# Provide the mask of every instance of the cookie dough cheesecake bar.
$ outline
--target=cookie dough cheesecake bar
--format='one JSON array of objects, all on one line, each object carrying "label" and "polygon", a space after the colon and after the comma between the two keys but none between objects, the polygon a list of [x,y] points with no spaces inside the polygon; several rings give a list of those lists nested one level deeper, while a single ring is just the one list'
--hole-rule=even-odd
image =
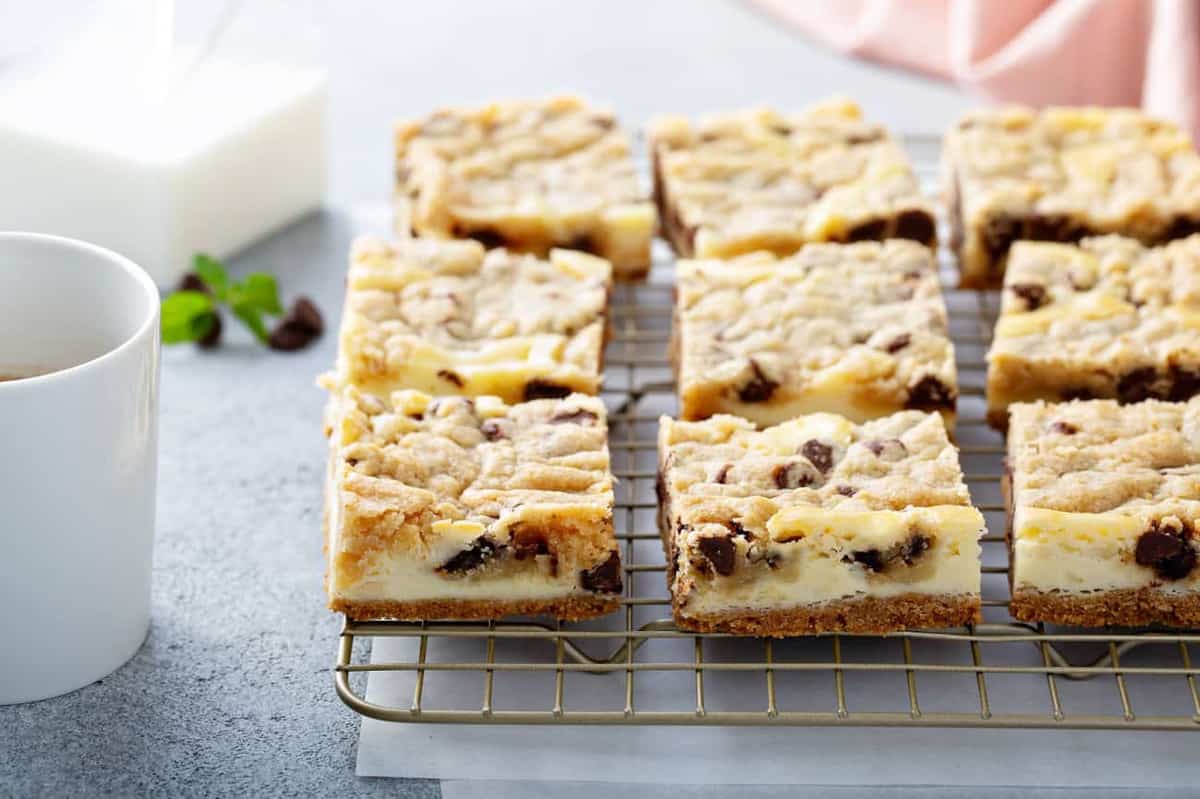
[{"label": "cookie dough cheesecake bar", "polygon": [[953,425],[957,392],[954,349],[947,332],[947,314],[931,250],[914,242],[893,240],[882,243],[809,244],[792,256],[780,259],[763,252],[728,260],[682,260],[677,265],[677,297],[671,354],[679,388],[682,418],[695,421],[721,412],[741,416],[760,425],[775,424],[812,411],[834,412],[858,423],[908,408],[941,412],[949,426]]},{"label": "cookie dough cheesecake bar", "polygon": [[915,627],[950,627],[976,622],[980,607],[980,537],[985,529],[981,513],[971,506],[955,448],[949,443],[940,414],[907,411],[859,425],[834,414],[812,414],[759,431],[745,420],[724,414],[699,423],[662,418],[659,437],[660,526],[676,623],[683,629],[769,636],[789,636],[834,631],[881,633]]},{"label": "cookie dough cheesecake bar", "polygon": [[896,237],[932,244],[937,240],[933,206],[922,195],[905,151],[883,127],[864,120],[857,104],[836,99],[792,115],[761,109],[715,115],[694,123],[680,116],[665,116],[653,121],[650,131],[656,197],[663,234],[683,257],[727,258],[761,249],[786,256],[808,242],[874,240]]},{"label": "cookie dough cheesecake bar", "polygon": [[964,117],[946,136],[942,162],[943,190],[950,208],[951,246],[958,254],[962,286],[974,288],[1000,287],[1009,250],[1016,240],[1076,241],[1088,235],[1122,234],[1152,245],[1200,231],[1200,159],[1188,134],[1173,124],[1126,108],[1050,108],[1041,111],[1014,107],[973,112]]},{"label": "cookie dough cheesecake bar", "polygon": [[565,619],[588,618],[615,609],[622,589],[622,570],[613,528],[613,485],[607,448],[605,407],[599,399],[580,395],[508,405],[494,397],[437,397],[409,390],[379,397],[348,386],[334,395],[326,417],[331,443],[326,509],[328,569],[327,586],[331,608],[356,619],[492,619],[511,614],[546,614]]},{"label": "cookie dough cheesecake bar", "polygon": [[1200,572],[1197,565],[1196,521],[1200,513],[1200,398],[1182,404],[1150,400],[1127,406],[1108,400],[1018,404],[1012,407],[1008,441],[1008,477],[1006,495],[1009,508],[1012,588],[1011,613],[1016,619],[1088,626],[1156,624],[1185,627],[1200,627]]},{"label": "cookie dough cheesecake bar", "polygon": [[599,390],[606,331],[606,305],[613,278],[608,261],[576,251],[552,250],[547,258],[486,249],[475,241],[403,240],[393,243],[365,237],[353,245],[336,372],[329,382],[354,385],[366,391],[381,394],[404,388],[463,396],[496,395],[508,403],[547,397],[564,397],[573,392],[595,393]]},{"label": "cookie dough cheesecake bar", "polygon": [[402,123],[395,130],[396,174],[396,223],[401,236],[477,239],[488,246],[545,255],[554,247],[582,250],[611,260],[620,279],[643,277],[650,267],[650,246],[656,223],[654,208],[640,185],[631,155],[629,139],[612,114],[574,97],[553,97],[542,100],[514,100],[476,107],[443,109],[422,120]]},{"label": "cookie dough cheesecake bar", "polygon": [[1147,247],[1133,239],[1115,236],[1087,238],[1077,245],[1030,242],[1015,243],[1010,256],[999,317],[988,356],[987,395],[989,423],[1003,430],[1011,403],[1024,401],[1108,398],[1127,403],[1151,398],[1182,401],[1200,392],[1200,234],[1159,247]]}]

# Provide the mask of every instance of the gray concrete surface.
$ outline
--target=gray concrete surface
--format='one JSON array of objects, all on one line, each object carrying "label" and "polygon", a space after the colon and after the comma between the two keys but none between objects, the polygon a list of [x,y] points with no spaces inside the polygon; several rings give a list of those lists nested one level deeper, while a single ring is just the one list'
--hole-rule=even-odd
[{"label": "gray concrete surface", "polygon": [[[353,775],[358,721],[333,694],[330,671],[339,623],[323,608],[319,530],[320,472],[325,450],[318,429],[322,398],[312,379],[332,363],[335,342],[330,334],[308,352],[287,355],[263,351],[238,334],[218,353],[173,348],[164,356],[159,510],[152,633],[134,661],[113,675],[72,695],[31,705],[0,708],[0,795],[362,795],[437,796],[436,783],[360,780]],[[384,202],[389,192],[391,120],[442,103],[575,89],[609,101],[634,125],[658,109],[694,112],[760,101],[791,107],[836,92],[859,97],[877,118],[904,130],[938,130],[971,101],[952,89],[823,52],[739,5],[723,2],[551,2],[391,3],[380,1],[316,4],[329,49],[331,146],[330,209],[249,250],[234,263],[237,270],[267,269],[281,276],[284,295],[310,294],[336,323],[348,233],[344,209],[351,203]]]}]

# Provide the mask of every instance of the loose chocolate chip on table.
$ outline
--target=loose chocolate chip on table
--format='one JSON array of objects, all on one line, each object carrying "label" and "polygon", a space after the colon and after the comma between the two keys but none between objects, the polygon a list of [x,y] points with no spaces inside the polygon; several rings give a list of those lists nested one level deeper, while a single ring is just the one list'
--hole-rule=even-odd
[{"label": "loose chocolate chip on table", "polygon": [[1155,521],[1148,530],[1139,537],[1135,549],[1135,559],[1138,564],[1152,568],[1162,579],[1175,580],[1182,579],[1190,574],[1195,566],[1197,558],[1195,550],[1189,542],[1190,530],[1185,528],[1176,532],[1171,532],[1163,528]]},{"label": "loose chocolate chip on table", "polygon": [[580,408],[574,409],[564,409],[557,412],[549,418],[549,422],[553,424],[566,423],[576,423],[582,425],[589,425],[598,420],[598,416],[594,412]]},{"label": "loose chocolate chip on table", "polygon": [[894,354],[910,345],[911,341],[911,335],[906,332],[897,336],[888,343],[884,348],[887,353]]},{"label": "loose chocolate chip on table", "polygon": [[447,369],[442,369],[437,372],[437,377],[460,388],[464,385],[464,381],[458,374],[451,370]]},{"label": "loose chocolate chip on table", "polygon": [[276,350],[290,351],[304,348],[323,333],[324,326],[320,312],[312,301],[304,297],[298,297],[288,312],[280,320],[268,339],[268,344]]},{"label": "loose chocolate chip on table", "polygon": [[886,233],[888,221],[884,219],[877,219],[862,223],[851,228],[846,235],[847,242],[869,241],[873,241],[882,239]]},{"label": "loose chocolate chip on table", "polygon": [[496,419],[485,419],[480,426],[480,431],[488,441],[494,441],[509,438],[506,421]]},{"label": "loose chocolate chip on table", "polygon": [[490,537],[483,535],[474,540],[470,546],[456,554],[449,560],[438,568],[438,571],[451,574],[459,574],[468,572],[480,567],[495,555],[498,548],[496,544]]},{"label": "loose chocolate chip on table", "polygon": [[1133,403],[1158,397],[1153,385],[1157,377],[1157,373],[1154,367],[1141,367],[1128,372],[1119,379],[1117,386],[1117,393],[1119,401],[1123,403]]},{"label": "loose chocolate chip on table", "polygon": [[535,379],[527,382],[524,388],[523,397],[525,401],[537,399],[557,399],[569,396],[572,392],[570,388],[553,382],[539,379]]},{"label": "loose chocolate chip on table", "polygon": [[198,346],[205,349],[212,349],[219,345],[222,333],[222,323],[220,315],[214,312],[210,314],[211,322],[211,326],[206,334],[195,342]]},{"label": "loose chocolate chip on table", "polygon": [[789,489],[803,487],[811,485],[814,479],[808,466],[797,461],[774,465],[771,473],[775,486],[781,489]]},{"label": "loose chocolate chip on table", "polygon": [[1045,304],[1046,300],[1046,290],[1044,286],[1036,283],[1015,283],[1009,286],[1010,291],[1025,302],[1028,311],[1035,310]]},{"label": "loose chocolate chip on table", "polygon": [[607,559],[598,565],[588,570],[580,571],[580,586],[586,590],[601,593],[619,594],[623,588],[619,555],[616,551],[612,551]]},{"label": "loose chocolate chip on table", "polygon": [[727,481],[728,474],[732,467],[732,464],[726,463],[720,467],[714,476],[713,482],[719,484],[723,484]]},{"label": "loose chocolate chip on table", "polygon": [[286,318],[290,318],[294,322],[306,328],[316,336],[320,336],[324,330],[323,318],[317,306],[307,297],[301,296],[296,299]]},{"label": "loose chocolate chip on table", "polygon": [[1072,423],[1060,420],[1056,420],[1050,427],[1050,430],[1055,433],[1065,435],[1072,435],[1078,432],[1078,427]]},{"label": "loose chocolate chip on table", "polygon": [[738,396],[741,401],[749,403],[767,402],[780,384],[766,375],[756,360],[751,358],[748,363],[752,372],[752,377],[738,389]]},{"label": "loose chocolate chip on table", "polygon": [[719,575],[728,576],[733,573],[735,563],[736,547],[731,536],[707,536],[699,539],[697,543],[698,548],[701,553]]},{"label": "loose chocolate chip on table", "polygon": [[931,215],[922,210],[910,209],[900,213],[896,220],[895,237],[916,241],[930,246],[936,238],[936,226],[935,221]]},{"label": "loose chocolate chip on table", "polygon": [[833,449],[828,445],[814,439],[810,439],[803,444],[800,450],[800,454],[807,458],[821,473],[826,473],[833,467]]},{"label": "loose chocolate chip on table", "polygon": [[195,273],[189,272],[184,275],[177,286],[177,291],[192,291],[209,294],[211,292],[207,284]]},{"label": "loose chocolate chip on table", "polygon": [[925,375],[909,389],[909,394],[906,404],[906,408],[930,411],[954,408],[956,393],[933,375]]}]

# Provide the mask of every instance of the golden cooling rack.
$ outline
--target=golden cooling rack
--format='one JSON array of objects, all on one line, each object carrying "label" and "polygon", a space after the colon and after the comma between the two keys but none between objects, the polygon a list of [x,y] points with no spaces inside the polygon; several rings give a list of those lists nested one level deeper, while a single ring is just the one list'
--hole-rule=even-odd
[{"label": "golden cooling rack", "polygon": [[[984,356],[998,309],[997,293],[946,290],[961,390],[956,434],[972,499],[987,517],[989,533],[983,540],[983,623],[966,628],[875,636],[829,635],[776,641],[678,631],[672,624],[655,513],[656,430],[659,414],[675,412],[674,384],[666,360],[672,301],[670,257],[664,257],[646,284],[617,287],[611,312],[613,338],[607,352],[604,397],[610,409],[610,446],[617,485],[616,527],[624,548],[625,592],[621,610],[605,619],[570,625],[525,621],[482,623],[344,622],[335,669],[335,689],[346,704],[364,716],[391,721],[435,723],[1013,727],[1163,730],[1200,730],[1200,700],[1189,646],[1200,643],[1200,633],[1083,630],[1017,622],[1008,615],[1008,558],[999,485],[1004,440],[983,421]],[[906,137],[920,175],[931,184],[940,142],[932,137]],[[384,704],[367,698],[367,676],[387,683],[389,696],[409,696],[407,704]],[[943,285],[956,285],[951,262],[942,254]],[[388,653],[380,662],[371,662],[371,646]]]}]

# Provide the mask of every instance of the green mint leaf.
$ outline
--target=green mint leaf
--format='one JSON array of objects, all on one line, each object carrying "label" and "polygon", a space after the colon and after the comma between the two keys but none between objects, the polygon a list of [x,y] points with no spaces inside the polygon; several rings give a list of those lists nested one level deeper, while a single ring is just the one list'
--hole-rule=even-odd
[{"label": "green mint leaf", "polygon": [[229,293],[229,303],[233,306],[244,306],[271,315],[278,315],[284,312],[279,298],[277,282],[274,276],[266,273],[258,272],[247,275],[244,280],[231,286]]},{"label": "green mint leaf", "polygon": [[243,303],[236,303],[231,305],[231,310],[236,317],[244,323],[261,343],[268,343],[269,333],[262,319],[262,310],[251,304]]},{"label": "green mint leaf", "polygon": [[215,307],[212,297],[202,292],[192,291],[179,291],[162,300],[161,311],[161,330],[163,343],[168,345],[196,341],[208,333],[212,329]]},{"label": "green mint leaf", "polygon": [[229,279],[225,268],[219,261],[204,253],[197,253],[193,260],[193,270],[209,288],[217,299],[221,301],[226,301],[229,290]]}]

